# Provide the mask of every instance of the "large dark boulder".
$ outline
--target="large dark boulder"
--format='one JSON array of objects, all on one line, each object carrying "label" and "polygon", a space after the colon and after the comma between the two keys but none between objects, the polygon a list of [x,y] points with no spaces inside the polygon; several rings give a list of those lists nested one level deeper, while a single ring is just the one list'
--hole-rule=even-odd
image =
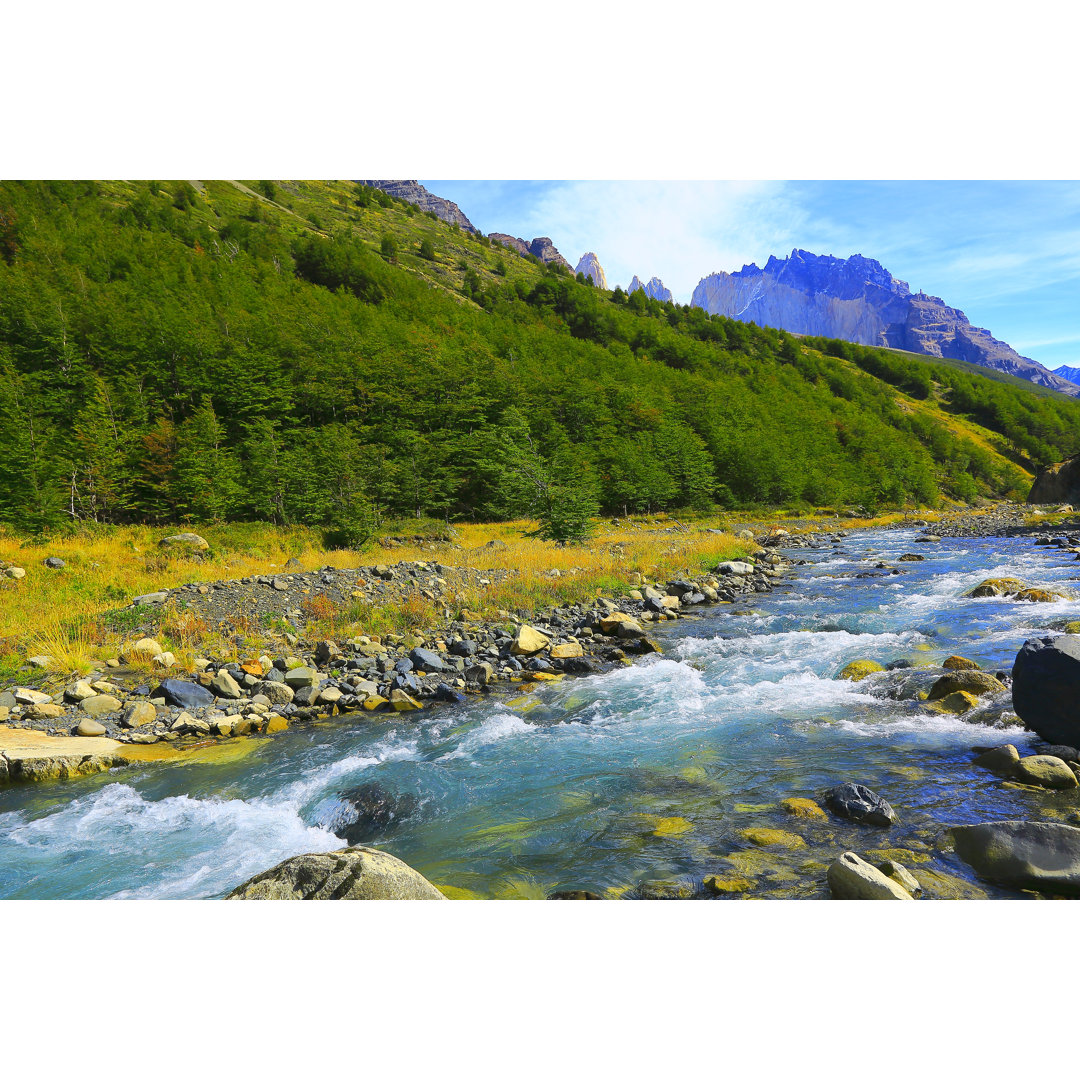
[{"label": "large dark boulder", "polygon": [[1055,638],[1028,639],[1021,648],[1014,663],[1012,693],[1014,709],[1027,726],[1048,743],[1080,747],[1080,636],[1063,635]]},{"label": "large dark boulder", "polygon": [[847,782],[828,790],[825,798],[826,804],[836,815],[862,823],[880,826],[888,826],[898,821],[896,813],[888,802],[863,785]]},{"label": "large dark boulder", "polygon": [[351,845],[359,844],[376,838],[413,813],[419,804],[416,796],[408,793],[396,794],[376,782],[368,782],[342,793],[343,812],[331,825],[332,831]]},{"label": "large dark boulder", "polygon": [[158,697],[163,697],[168,705],[183,709],[196,709],[215,705],[215,696],[213,692],[198,684],[177,679],[163,679],[153,696]]},{"label": "large dark boulder", "polygon": [[1014,820],[955,827],[950,830],[957,854],[984,879],[1008,887],[1039,890],[1060,895],[1080,895],[1080,828],[1055,823]]}]

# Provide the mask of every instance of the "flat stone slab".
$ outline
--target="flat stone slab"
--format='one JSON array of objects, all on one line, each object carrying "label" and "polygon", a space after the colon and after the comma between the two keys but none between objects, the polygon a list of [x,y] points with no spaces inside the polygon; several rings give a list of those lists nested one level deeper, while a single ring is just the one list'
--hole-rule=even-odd
[{"label": "flat stone slab", "polygon": [[0,724],[0,783],[61,779],[101,772],[117,764],[126,763],[122,752],[128,748],[115,740],[104,737],[59,737],[32,730],[19,729]]}]

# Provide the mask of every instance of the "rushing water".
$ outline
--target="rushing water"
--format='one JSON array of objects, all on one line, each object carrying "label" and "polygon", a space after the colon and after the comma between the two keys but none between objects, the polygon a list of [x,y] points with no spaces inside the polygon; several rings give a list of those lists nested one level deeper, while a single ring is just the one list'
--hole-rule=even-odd
[{"label": "rushing water", "polygon": [[[1080,600],[1038,604],[961,597],[987,576],[1013,576],[1044,586],[1075,580],[1071,556],[1018,539],[953,539],[912,547],[915,532],[859,532],[818,551],[791,553],[807,562],[781,588],[748,604],[715,608],[657,630],[665,654],[607,674],[540,685],[516,698],[492,698],[434,712],[420,720],[341,718],[250,743],[232,762],[144,766],[71,782],[0,789],[0,896],[26,898],[216,897],[289,855],[344,846],[330,828],[348,815],[341,794],[366,782],[417,800],[410,815],[373,840],[439,884],[485,897],[540,897],[557,888],[584,888],[616,896],[649,879],[696,883],[710,872],[747,880],[756,896],[825,897],[824,868],[842,850],[905,849],[912,870],[935,884],[936,895],[1009,895],[977,883],[942,841],[949,824],[1022,816],[1069,820],[1079,804],[1075,793],[1037,793],[1015,789],[970,764],[972,746],[1014,742],[1023,752],[1036,741],[1021,729],[978,725],[928,712],[915,698],[947,655],[959,652],[990,670],[1009,668],[1021,642],[1080,616]],[[790,795],[820,799],[825,788],[848,779],[866,784],[891,801],[902,821],[889,830],[791,817],[778,804]],[[856,684],[834,678],[847,662],[861,658],[910,661],[915,667],[876,675]],[[757,848],[743,833],[766,826],[797,835],[806,846]],[[925,554],[925,563],[902,563],[903,576],[854,577],[907,551]],[[1005,702],[984,707],[984,719],[999,722]]]}]

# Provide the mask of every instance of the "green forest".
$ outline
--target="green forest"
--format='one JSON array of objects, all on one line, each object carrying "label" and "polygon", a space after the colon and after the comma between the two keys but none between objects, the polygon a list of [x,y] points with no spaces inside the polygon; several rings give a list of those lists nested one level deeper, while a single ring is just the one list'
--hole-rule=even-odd
[{"label": "green forest", "polygon": [[610,292],[446,224],[380,192],[348,182],[0,182],[0,522],[31,532],[84,521],[170,523],[257,520],[356,530],[389,517],[420,516],[454,520],[508,519],[534,514],[545,499],[609,513],[767,506],[934,506],[943,498],[1024,497],[1034,468],[1080,450],[1080,403],[884,350],[794,336],[617,290]]}]

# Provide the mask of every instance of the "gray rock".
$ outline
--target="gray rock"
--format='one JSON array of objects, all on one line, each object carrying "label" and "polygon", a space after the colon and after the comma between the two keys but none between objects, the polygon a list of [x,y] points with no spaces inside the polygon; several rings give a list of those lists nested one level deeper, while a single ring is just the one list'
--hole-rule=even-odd
[{"label": "gray rock", "polygon": [[98,694],[82,701],[80,706],[85,713],[92,717],[97,717],[118,711],[121,707],[121,702],[114,696],[107,694]]},{"label": "gray rock", "polygon": [[1012,699],[1015,711],[1027,726],[1047,742],[1075,746],[1080,744],[1080,635],[1063,635],[1052,638],[1033,638],[1025,642],[1017,654],[1013,669]]},{"label": "gray rock", "polygon": [[75,730],[76,735],[82,737],[98,737],[106,734],[107,728],[96,720],[87,718],[80,721]]},{"label": "gray rock", "polygon": [[880,870],[849,851],[838,858],[828,868],[827,879],[833,898],[841,900],[912,900],[913,896],[900,884],[887,876]]},{"label": "gray rock", "polygon": [[409,654],[409,659],[417,669],[427,672],[439,672],[447,670],[447,666],[438,653],[424,648],[414,648]]},{"label": "gray rock", "polygon": [[198,684],[178,679],[163,679],[153,697],[163,697],[166,703],[173,707],[184,709],[196,709],[213,705],[215,701],[215,696],[210,690]]},{"label": "gray rock", "polygon": [[847,782],[830,789],[825,796],[826,803],[833,812],[840,816],[862,823],[881,826],[888,826],[898,821],[896,813],[887,801],[862,785]]},{"label": "gray rock", "polygon": [[51,569],[59,569],[63,568],[67,565],[64,560],[54,556],[46,558],[43,562],[43,565]]},{"label": "gray rock", "polygon": [[1053,823],[1013,820],[954,827],[950,830],[957,854],[984,879],[1008,887],[1036,890],[1065,895],[1080,895],[1080,828]]},{"label": "gray rock", "polygon": [[221,669],[210,683],[210,690],[218,697],[235,700],[242,696],[242,691],[239,685],[227,670]]},{"label": "gray rock", "polygon": [[973,764],[985,768],[999,776],[1006,777],[1011,777],[1015,771],[1019,756],[1017,749],[1011,743],[985,751],[975,758]]},{"label": "gray rock", "polygon": [[150,702],[139,702],[129,706],[124,712],[121,718],[121,725],[127,728],[137,728],[153,722],[157,719],[156,708]]},{"label": "gray rock", "polygon": [[132,603],[135,606],[143,606],[163,604],[167,601],[169,595],[167,590],[164,590],[134,597]]},{"label": "gray rock", "polygon": [[294,690],[283,681],[275,681],[267,680],[256,684],[254,690],[256,694],[264,696],[270,704],[287,704],[294,700]]},{"label": "gray rock", "polygon": [[209,550],[210,545],[206,540],[197,534],[185,532],[164,537],[159,540],[159,546],[171,549],[185,549],[192,552]]},{"label": "gray rock", "polygon": [[365,847],[354,847],[331,852],[295,856],[245,882],[230,893],[228,899],[278,899],[299,900],[314,899],[381,900],[446,900],[436,887],[405,863],[384,851]]},{"label": "gray rock", "polygon": [[285,683],[295,691],[303,687],[310,687],[319,685],[326,677],[315,669],[308,667],[297,667],[285,672]]}]

